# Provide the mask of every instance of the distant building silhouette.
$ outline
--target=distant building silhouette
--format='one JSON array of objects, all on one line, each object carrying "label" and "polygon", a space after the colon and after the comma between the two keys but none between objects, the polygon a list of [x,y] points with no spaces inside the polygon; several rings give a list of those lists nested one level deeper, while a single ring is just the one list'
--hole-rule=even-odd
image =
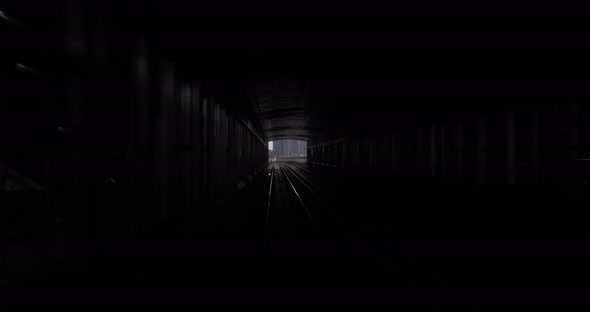
[{"label": "distant building silhouette", "polygon": [[307,141],[291,140],[280,140],[278,141],[273,141],[273,147],[272,154],[276,156],[283,157],[297,157],[306,156],[307,152]]}]

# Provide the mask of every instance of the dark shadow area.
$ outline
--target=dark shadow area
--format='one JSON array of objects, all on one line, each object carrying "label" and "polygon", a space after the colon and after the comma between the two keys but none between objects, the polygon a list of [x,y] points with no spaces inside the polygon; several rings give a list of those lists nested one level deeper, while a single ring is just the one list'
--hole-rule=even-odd
[{"label": "dark shadow area", "polygon": [[249,3],[234,6],[184,1],[43,1],[21,0],[0,2],[0,286],[0,307],[12,312],[42,308],[58,310],[231,307],[281,310],[285,308],[387,308],[414,311],[485,311],[548,308],[559,311],[585,307],[589,234],[586,223],[590,165],[590,120],[586,31],[576,19],[450,19],[440,11],[408,14],[378,8],[292,5],[278,13],[265,13]]}]

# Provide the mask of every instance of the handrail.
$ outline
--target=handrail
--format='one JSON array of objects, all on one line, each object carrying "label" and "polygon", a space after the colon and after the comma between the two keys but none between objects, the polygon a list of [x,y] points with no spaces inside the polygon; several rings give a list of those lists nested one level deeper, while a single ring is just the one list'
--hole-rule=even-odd
[{"label": "handrail", "polygon": [[21,28],[27,30],[31,29],[30,28],[29,26],[11,16],[2,11],[0,11],[0,21],[3,21],[13,26]]}]

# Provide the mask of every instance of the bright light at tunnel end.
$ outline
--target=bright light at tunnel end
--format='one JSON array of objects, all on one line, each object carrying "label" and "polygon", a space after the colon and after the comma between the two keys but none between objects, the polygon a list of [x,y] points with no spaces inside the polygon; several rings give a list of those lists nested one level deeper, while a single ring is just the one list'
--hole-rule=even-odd
[{"label": "bright light at tunnel end", "polygon": [[284,157],[290,157],[305,158],[307,155],[307,141],[299,140],[287,139],[282,140],[278,140],[268,141],[268,146],[271,156]]}]

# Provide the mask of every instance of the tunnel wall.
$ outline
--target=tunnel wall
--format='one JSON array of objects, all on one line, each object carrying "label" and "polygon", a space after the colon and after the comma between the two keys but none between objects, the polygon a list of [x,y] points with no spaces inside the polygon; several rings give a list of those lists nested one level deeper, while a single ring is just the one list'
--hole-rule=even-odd
[{"label": "tunnel wall", "polygon": [[384,133],[313,142],[308,148],[308,160],[316,164],[344,168],[350,168],[388,170],[402,176],[420,177],[432,180],[477,185],[520,185],[553,184],[562,192],[581,193],[582,185],[586,183],[589,134],[587,124],[589,115],[584,101],[563,99],[547,104],[507,105],[490,108],[467,114],[445,115],[427,121],[416,119],[415,126],[398,127]]},{"label": "tunnel wall", "polygon": [[[235,193],[242,189],[269,159],[266,141],[256,130],[251,120],[239,113],[236,107],[251,108],[248,97],[241,98],[236,86],[220,86],[218,82],[188,75],[181,71],[183,64],[163,55],[153,35],[135,28],[126,21],[129,14],[142,15],[139,11],[128,12],[92,2],[65,1],[57,3],[38,4],[34,11],[23,2],[2,6],[0,10],[19,21],[12,24],[0,19],[0,29],[7,40],[1,53],[0,92],[4,98],[0,114],[3,146],[0,158],[0,220],[0,287],[9,286],[44,268],[66,259],[82,259],[121,248],[132,238],[167,220],[194,218],[199,225],[215,224],[212,215]],[[237,95],[233,97],[221,97],[218,90]],[[21,63],[27,66],[24,70],[14,65]]]}]

